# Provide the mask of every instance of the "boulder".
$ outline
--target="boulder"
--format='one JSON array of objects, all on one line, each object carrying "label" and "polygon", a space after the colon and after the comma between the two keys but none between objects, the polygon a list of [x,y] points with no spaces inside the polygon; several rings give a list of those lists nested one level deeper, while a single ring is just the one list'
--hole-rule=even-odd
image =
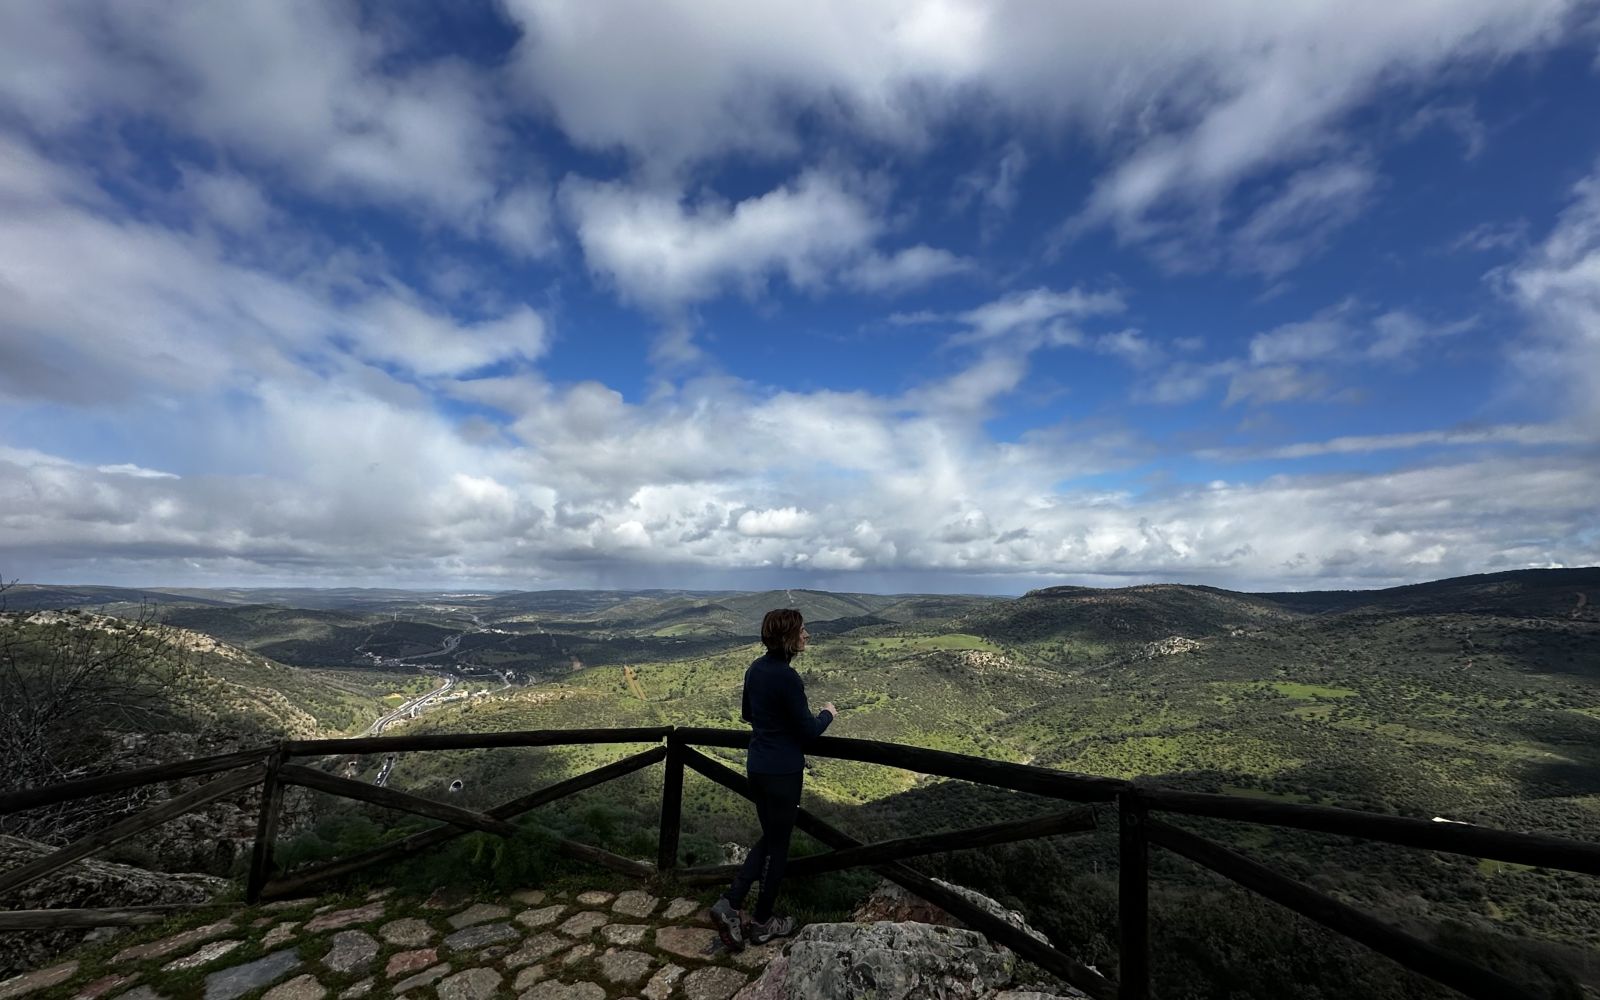
[{"label": "boulder", "polygon": [[773,960],[759,978],[739,992],[736,1000],[803,1000],[820,996],[844,1000],[910,1000],[935,996],[948,1000],[985,1000],[1010,985],[1017,958],[1007,949],[992,944],[975,931],[932,924],[901,922],[862,924],[810,924],[797,933],[786,954]]},{"label": "boulder", "polygon": [[[196,903],[206,901],[228,887],[226,880],[205,875],[158,873],[134,866],[84,859],[10,893],[5,902],[9,909],[112,908],[165,903]],[[0,933],[0,980],[47,964],[50,958],[92,935],[103,935],[105,931],[61,930]],[[53,852],[54,847],[10,835],[0,835],[0,871],[12,870]]]},{"label": "boulder", "polygon": [[[963,923],[937,906],[917,896],[897,884],[884,881],[854,910],[853,919],[864,922],[886,921],[927,923],[964,928]],[[1029,925],[1021,914],[1005,907],[993,899],[966,887],[934,879],[938,885],[951,891],[1045,944],[1051,944],[1046,936]]]}]

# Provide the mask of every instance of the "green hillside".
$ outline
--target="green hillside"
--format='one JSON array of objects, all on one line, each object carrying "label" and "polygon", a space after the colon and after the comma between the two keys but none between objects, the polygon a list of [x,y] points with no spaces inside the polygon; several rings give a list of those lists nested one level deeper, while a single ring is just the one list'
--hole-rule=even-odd
[{"label": "green hillside", "polygon": [[[1473,603],[1448,613],[1442,584],[1420,611],[1415,593],[1370,592],[1347,611],[1195,587],[1051,588],[1017,599],[953,604],[951,618],[886,623],[883,604],[857,628],[817,628],[812,647],[798,663],[815,703],[833,699],[843,712],[833,734],[902,742],[1195,789],[1280,798],[1600,840],[1600,617],[1571,614],[1571,580],[1543,581],[1537,576],[1497,581],[1500,594],[1567,591],[1567,614],[1529,618],[1523,596],[1496,608],[1474,584],[1454,589]],[[1184,823],[1398,922],[1553,987],[1570,975],[1596,977],[1587,955],[1600,945],[1600,889],[1581,878],[1241,825]],[[737,701],[743,670],[760,649],[748,641],[715,652],[645,657],[623,663],[587,666],[551,681],[427,714],[407,732],[657,724],[739,726]],[[1339,962],[1292,960],[1281,975],[1323,978],[1330,998],[1359,983],[1368,996],[1443,996],[1367,954],[1224,888],[1181,862],[1159,861],[1158,925],[1180,957],[1171,968],[1199,980],[1206,953],[1191,946],[1194,934],[1234,934],[1235,965],[1273,967],[1284,926]],[[1020,845],[919,863],[1020,905],[1044,928],[1102,964],[1114,960],[1114,842],[1099,836]],[[810,802],[862,836],[905,835],[1039,811],[1027,798],[867,765],[812,759],[807,781]],[[403,756],[390,779],[397,786],[436,791],[459,777],[483,805],[618,756],[610,747]],[[709,857],[715,843],[750,835],[747,807],[696,778],[687,785],[685,850]],[[634,785],[575,804],[560,822],[583,824],[584,810],[622,810],[605,828],[651,830],[656,778],[640,775]],[[1270,974],[1216,974],[1238,996],[1265,996]],[[1230,915],[1205,931],[1187,913],[1209,905]],[[1162,995],[1225,996],[1229,992],[1168,992]],[[739,753],[712,751],[737,768]]]},{"label": "green hillside", "polygon": [[[1183,787],[1600,839],[1600,571],[1521,571],[1371,592],[1260,595],[1178,585],[1041,588],[1020,598],[844,595],[797,590],[744,595],[677,591],[418,596],[408,610],[308,610],[261,605],[169,609],[170,620],[210,624],[256,650],[290,650],[301,664],[419,655],[438,672],[509,671],[512,684],[482,683],[389,732],[445,732],[672,724],[739,727],[738,694],[762,613],[774,606],[798,606],[812,625],[813,645],[797,663],[815,704],[832,699],[842,712],[831,734],[885,740]],[[1600,885],[1572,876],[1239,824],[1181,823],[1404,926],[1563,996],[1600,983]],[[1279,997],[1286,982],[1302,996],[1441,997],[1444,993],[1173,858],[1157,857],[1156,916],[1163,997]],[[1103,968],[1115,963],[1115,837],[1101,833],[927,859],[917,865],[1018,905],[1046,932]],[[863,764],[812,759],[807,802],[861,837],[906,835],[1036,813],[1047,807],[1025,797]],[[266,717],[275,694],[324,730],[345,728],[433,682],[420,674],[313,670],[232,653],[204,667],[210,685]],[[458,802],[483,807],[620,756],[622,747],[400,754],[389,784],[436,796],[459,779]],[[541,813],[535,823],[639,857],[652,851],[660,776],[646,771]],[[685,784],[685,860],[719,861],[721,844],[754,835],[749,807],[710,783],[694,777]],[[285,856],[322,858],[414,828],[391,814],[324,802],[324,820]],[[860,875],[827,878],[797,898],[820,914],[857,890]],[[448,864],[482,872],[483,841],[468,841],[416,878],[436,878]],[[385,762],[374,756],[356,764],[370,780]],[[709,751],[738,768],[740,753]]]}]

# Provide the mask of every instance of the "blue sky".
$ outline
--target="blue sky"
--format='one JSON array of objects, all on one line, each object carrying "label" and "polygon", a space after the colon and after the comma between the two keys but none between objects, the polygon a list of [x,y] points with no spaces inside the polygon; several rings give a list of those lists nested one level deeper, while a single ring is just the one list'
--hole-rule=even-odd
[{"label": "blue sky", "polygon": [[159,585],[656,586],[1013,592],[1050,583],[1195,582],[1260,590],[1379,586],[1482,571],[1600,563],[1600,6],[1571,0],[1058,4],[942,2],[347,4],[269,0],[220,6],[174,2],[11,4],[0,7],[0,574],[24,580]]}]

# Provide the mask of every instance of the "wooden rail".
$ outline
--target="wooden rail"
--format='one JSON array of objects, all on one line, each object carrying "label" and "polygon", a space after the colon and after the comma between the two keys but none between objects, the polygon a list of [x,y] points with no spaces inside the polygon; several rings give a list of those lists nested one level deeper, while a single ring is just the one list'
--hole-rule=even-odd
[{"label": "wooden rail", "polygon": [[[0,815],[148,785],[226,773],[0,876],[0,896],[16,890],[89,855],[211,802],[261,785],[261,804],[246,891],[247,901],[290,897],[363,869],[419,853],[473,829],[507,837],[520,829],[512,820],[539,807],[661,762],[664,766],[657,856],[653,865],[569,840],[556,840],[559,852],[645,880],[672,873],[683,882],[702,885],[731,878],[735,866],[677,868],[685,768],[749,798],[747,778],[695,747],[748,748],[748,730],[650,727],[449,734],[284,741],[267,747],[85,778],[41,788],[0,793]],[[821,737],[806,748],[812,756],[878,764],[1061,800],[1114,804],[1118,821],[1119,967],[1115,984],[1064,953],[1001,920],[902,862],[933,853],[1086,832],[1096,827],[1093,809],[1077,808],[1026,819],[863,844],[802,808],[795,824],[832,851],[793,860],[787,871],[797,877],[859,867],[870,867],[1097,999],[1148,1000],[1150,995],[1149,852],[1152,845],[1176,853],[1472,998],[1535,996],[1511,981],[1209,841],[1152,817],[1161,813],[1265,824],[1600,876],[1600,844],[1328,807],[1147,787],[1126,781],[871,740]],[[290,760],[299,757],[495,748],[655,743],[654,747],[480,811],[339,777]],[[274,850],[285,786],[296,786],[443,821],[437,826],[344,859],[286,873],[277,871]],[[151,923],[184,906],[0,911],[0,931]]]}]

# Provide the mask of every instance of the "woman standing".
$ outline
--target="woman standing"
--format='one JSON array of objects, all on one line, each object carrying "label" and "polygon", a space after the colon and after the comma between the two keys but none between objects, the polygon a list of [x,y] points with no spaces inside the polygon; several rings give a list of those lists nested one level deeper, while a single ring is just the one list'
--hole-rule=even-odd
[{"label": "woman standing", "polygon": [[[800,612],[790,609],[769,610],[762,621],[761,636],[767,653],[753,662],[744,676],[741,716],[753,729],[747,761],[747,773],[762,832],[729,890],[710,910],[722,941],[732,950],[741,950],[747,941],[758,944],[793,933],[795,922],[791,916],[773,914],[774,906],[788,856],[790,840],[801,796],[805,745],[826,729],[838,712],[830,701],[814,717],[808,707],[804,684],[790,662],[807,646],[808,636]],[[756,880],[762,884],[751,924],[745,928],[740,912],[748,892]]]}]

